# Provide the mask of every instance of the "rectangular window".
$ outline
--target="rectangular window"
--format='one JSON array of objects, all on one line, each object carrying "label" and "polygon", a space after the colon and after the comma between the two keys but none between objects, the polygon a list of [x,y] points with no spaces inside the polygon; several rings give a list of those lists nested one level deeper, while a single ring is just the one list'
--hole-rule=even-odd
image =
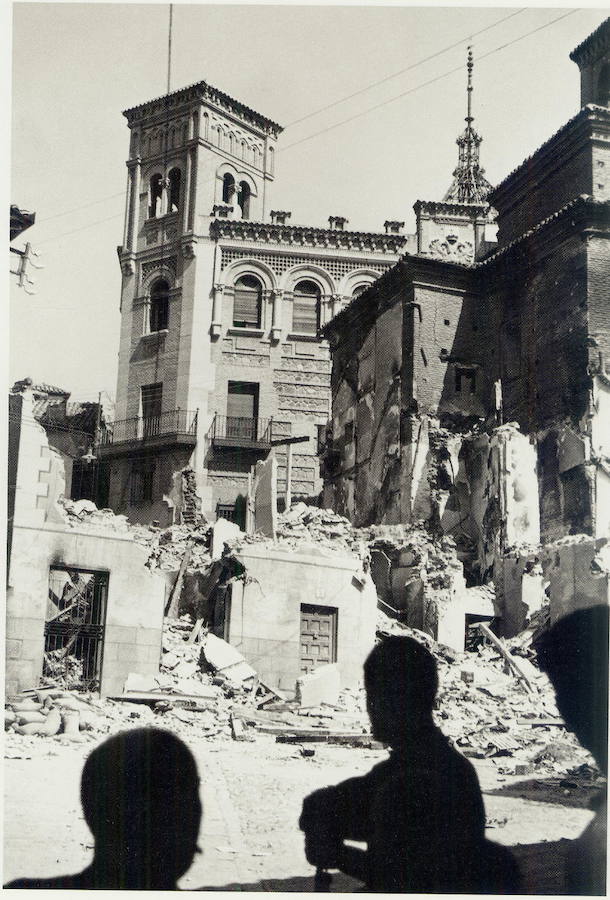
[{"label": "rectangular window", "polygon": [[162,401],[162,383],[154,383],[156,384],[145,385],[141,387],[141,402],[143,425],[143,431],[145,437],[160,433],[161,423]]},{"label": "rectangular window", "polygon": [[476,390],[476,371],[468,368],[456,367],[455,374],[455,390],[458,392],[474,394]]},{"label": "rectangular window", "polygon": [[319,327],[319,301],[318,297],[295,293],[293,301],[293,316],[292,331],[298,334],[317,335]]},{"label": "rectangular window", "polygon": [[140,464],[134,465],[131,472],[130,483],[130,501],[131,505],[137,505],[152,502],[153,498],[153,488],[155,468],[154,462]]},{"label": "rectangular window", "polygon": [[238,437],[256,440],[257,432],[259,385],[255,383],[229,382],[227,398],[227,437]]},{"label": "rectangular window", "polygon": [[344,424],[344,440],[345,444],[349,444],[353,442],[354,438],[354,423],[355,422],[351,421]]},{"label": "rectangular window", "polygon": [[60,679],[71,689],[99,690],[109,576],[108,572],[99,572],[52,566],[49,572],[49,583],[46,615],[43,674],[51,679]]},{"label": "rectangular window", "polygon": [[260,293],[258,290],[247,287],[235,287],[234,296],[233,327],[256,329],[260,328],[261,320],[261,312]]}]

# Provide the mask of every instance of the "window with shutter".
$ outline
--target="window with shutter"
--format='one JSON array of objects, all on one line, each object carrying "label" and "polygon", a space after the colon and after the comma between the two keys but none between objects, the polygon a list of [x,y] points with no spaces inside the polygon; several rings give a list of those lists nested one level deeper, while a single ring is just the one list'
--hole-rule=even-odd
[{"label": "window with shutter", "polygon": [[320,325],[320,291],[317,285],[310,281],[302,281],[295,286],[293,297],[293,318],[292,331],[297,334],[316,335]]},{"label": "window with shutter", "polygon": [[234,327],[257,329],[261,327],[262,288],[260,282],[252,276],[244,276],[236,282],[234,290],[234,300],[233,323]]}]

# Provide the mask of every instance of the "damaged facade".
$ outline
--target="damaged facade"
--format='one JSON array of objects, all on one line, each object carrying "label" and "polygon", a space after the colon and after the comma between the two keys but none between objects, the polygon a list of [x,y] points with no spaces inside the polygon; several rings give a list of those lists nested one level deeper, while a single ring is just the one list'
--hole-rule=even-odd
[{"label": "damaged facade", "polygon": [[[431,534],[452,535],[469,584],[481,584],[494,576],[502,581],[503,555],[517,544],[535,547],[582,533],[593,541],[610,533],[607,504],[610,437],[608,408],[610,268],[609,219],[610,112],[603,79],[609,64],[610,24],[608,20],[571,54],[581,70],[582,110],[495,189],[464,192],[450,203],[416,203],[417,253],[406,253],[397,265],[351,303],[323,329],[332,351],[332,437],[325,454],[325,502],[357,525],[425,522]],[[478,161],[479,141],[471,137],[471,153],[462,152],[472,120],[469,101],[466,133],[457,141],[461,151],[455,179],[468,185],[469,159]],[[480,237],[483,221],[497,223],[497,244]],[[447,196],[457,197],[455,181]]]},{"label": "damaged facade", "polygon": [[[103,514],[94,525],[68,521],[62,502],[66,484],[62,455],[51,447],[44,430],[34,419],[34,401],[30,391],[20,395],[10,395],[20,403],[11,405],[13,414],[9,423],[9,480],[13,473],[12,518],[9,522],[9,557],[6,610],[6,690],[9,694],[38,685],[41,675],[64,677],[69,684],[98,691],[103,695],[121,692],[128,672],[157,673],[160,659],[165,583],[144,567],[149,554],[134,542],[124,521],[121,528],[105,526]],[[89,500],[81,503],[96,508]]]},{"label": "damaged facade", "polygon": [[[267,455],[272,442],[293,436],[308,436],[292,457],[292,492],[297,496],[316,496],[322,487],[316,450],[330,414],[330,362],[327,342],[319,338],[319,330],[343,304],[395,264],[406,243],[401,223],[386,221],[383,232],[372,234],[347,230],[344,217],[330,216],[328,229],[291,225],[290,213],[271,209],[269,196],[274,177],[274,151],[281,126],[202,82],[125,111],[131,134],[124,238],[118,252],[122,273],[120,350],[115,424],[99,451],[108,468],[110,507],[136,521],[181,522],[185,506],[180,473],[185,467],[195,473],[202,512],[209,520],[221,515],[244,524],[248,474],[253,463]],[[286,484],[286,447],[277,448],[279,492]]]}]

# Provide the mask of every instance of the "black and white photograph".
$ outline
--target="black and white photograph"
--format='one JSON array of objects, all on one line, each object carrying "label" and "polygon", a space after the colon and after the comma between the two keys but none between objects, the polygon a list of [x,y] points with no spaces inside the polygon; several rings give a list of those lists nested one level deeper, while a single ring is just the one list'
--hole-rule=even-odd
[{"label": "black and white photograph", "polygon": [[606,896],[607,855],[608,666],[610,583],[610,24],[609,7],[257,3],[13,2],[6,18],[10,232],[7,325],[5,683],[2,881],[5,889]]}]

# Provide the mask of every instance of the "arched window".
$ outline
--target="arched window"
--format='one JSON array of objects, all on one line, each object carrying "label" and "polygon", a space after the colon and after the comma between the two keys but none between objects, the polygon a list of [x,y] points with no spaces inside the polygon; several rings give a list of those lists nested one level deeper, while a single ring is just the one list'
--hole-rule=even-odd
[{"label": "arched window", "polygon": [[178,211],[180,200],[181,178],[181,170],[178,168],[172,168],[169,173],[169,193],[168,212],[173,212]]},{"label": "arched window", "polygon": [[154,283],[151,290],[150,297],[149,320],[149,328],[150,332],[157,332],[168,328],[169,312],[169,284],[163,278]]},{"label": "arched window", "polygon": [[242,180],[239,187],[238,202],[242,212],[242,219],[249,219],[250,211],[250,202],[251,190],[249,184]]},{"label": "arched window", "polygon": [[232,174],[226,172],[223,178],[223,184],[222,199],[223,203],[228,204],[232,201],[235,188],[235,180]]},{"label": "arched window", "polygon": [[317,335],[320,325],[320,300],[321,294],[320,289],[313,281],[305,280],[300,282],[295,286],[293,294],[293,316],[292,331],[299,334]]},{"label": "arched window", "polygon": [[352,297],[357,297],[371,286],[367,283],[357,285],[352,292]]},{"label": "arched window", "polygon": [[234,299],[233,322],[234,327],[257,329],[261,328],[262,294],[262,287],[257,278],[246,274],[237,280],[234,289]]},{"label": "arched window", "polygon": [[149,188],[149,204],[148,217],[151,218],[157,217],[161,215],[162,180],[162,175],[157,173],[151,177]]}]

